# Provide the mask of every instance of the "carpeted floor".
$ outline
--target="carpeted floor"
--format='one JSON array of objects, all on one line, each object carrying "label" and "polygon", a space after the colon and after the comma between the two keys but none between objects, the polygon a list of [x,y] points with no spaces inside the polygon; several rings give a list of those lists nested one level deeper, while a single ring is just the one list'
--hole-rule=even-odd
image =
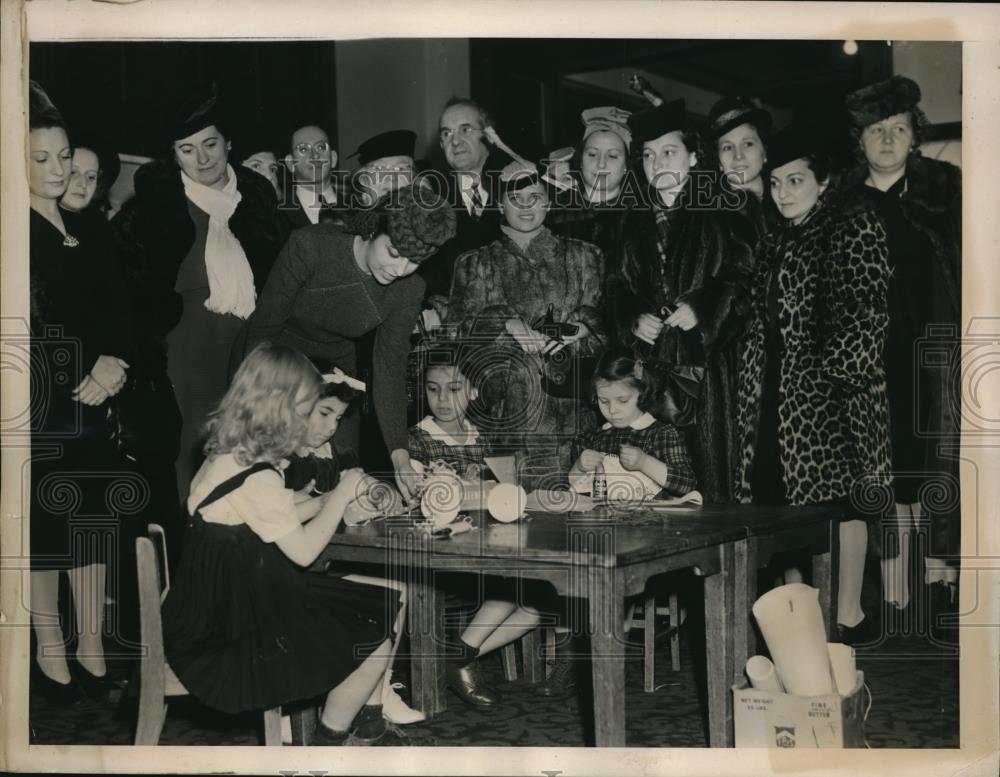
[{"label": "carpeted floor", "polygon": [[[958,648],[938,645],[914,633],[896,633],[858,650],[857,658],[874,700],[864,729],[871,748],[947,748],[959,746]],[[499,707],[486,712],[468,707],[449,692],[447,710],[426,723],[406,727],[406,732],[434,738],[437,745],[584,746],[592,742],[589,690],[585,675],[582,691],[575,697],[549,700],[539,696],[530,684],[504,682],[498,653],[482,660],[488,677],[504,695]],[[701,625],[695,614],[682,628],[682,670],[671,672],[666,638],[657,641],[656,692],[643,692],[641,657],[627,661],[627,742],[634,747],[707,747],[703,679]],[[135,714],[127,704],[84,702],[60,709],[34,693],[30,708],[30,743],[130,745]],[[208,709],[190,698],[172,700],[161,740],[162,745],[259,745],[259,715],[229,717]],[[120,659],[110,663],[113,676],[123,681],[130,675],[131,662]],[[397,666],[396,678],[408,677],[407,666]],[[875,602],[866,602],[866,612],[877,611]],[[637,632],[631,636],[639,643],[642,636]]]}]

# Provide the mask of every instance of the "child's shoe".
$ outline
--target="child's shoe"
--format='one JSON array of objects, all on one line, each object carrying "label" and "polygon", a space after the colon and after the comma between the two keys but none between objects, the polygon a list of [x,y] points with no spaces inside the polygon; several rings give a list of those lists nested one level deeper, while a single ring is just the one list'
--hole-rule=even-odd
[{"label": "child's shoe", "polygon": [[391,683],[392,669],[386,672],[386,678],[383,686],[381,699],[382,703],[382,714],[384,719],[394,724],[405,725],[424,721],[427,717],[424,713],[414,709],[405,703],[398,693],[398,689],[403,687],[402,683]]}]

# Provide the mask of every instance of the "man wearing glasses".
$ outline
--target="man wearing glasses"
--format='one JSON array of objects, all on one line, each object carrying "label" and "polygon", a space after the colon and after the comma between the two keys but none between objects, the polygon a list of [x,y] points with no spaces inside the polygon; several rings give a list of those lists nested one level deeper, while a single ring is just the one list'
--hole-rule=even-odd
[{"label": "man wearing glasses", "polygon": [[457,217],[457,231],[455,237],[440,249],[438,256],[421,264],[420,271],[427,283],[427,299],[432,302],[449,294],[454,263],[459,254],[487,245],[499,235],[500,216],[490,182],[493,173],[510,160],[493,158],[494,150],[488,143],[484,130],[493,123],[488,113],[476,102],[467,98],[452,98],[444,107],[439,120],[439,142],[447,167],[436,182],[441,188],[440,194],[451,202]]},{"label": "man wearing glasses", "polygon": [[284,199],[280,210],[288,231],[339,218],[339,200],[331,174],[338,158],[337,152],[332,148],[327,133],[320,127],[313,125],[304,125],[292,132],[290,152],[285,156],[285,165],[291,178],[291,192]]}]

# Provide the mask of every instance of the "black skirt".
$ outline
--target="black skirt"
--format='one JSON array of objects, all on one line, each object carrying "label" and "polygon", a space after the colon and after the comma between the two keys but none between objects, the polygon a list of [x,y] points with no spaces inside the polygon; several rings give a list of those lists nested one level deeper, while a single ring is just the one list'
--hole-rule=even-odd
[{"label": "black skirt", "polygon": [[322,695],[343,681],[385,640],[390,638],[399,607],[398,593],[392,589],[370,586],[303,570],[295,566],[274,543],[264,543],[247,525],[229,526],[206,522],[196,516],[188,527],[177,574],[163,606],[164,641],[168,663],[189,692],[209,706],[231,713],[265,709]]}]

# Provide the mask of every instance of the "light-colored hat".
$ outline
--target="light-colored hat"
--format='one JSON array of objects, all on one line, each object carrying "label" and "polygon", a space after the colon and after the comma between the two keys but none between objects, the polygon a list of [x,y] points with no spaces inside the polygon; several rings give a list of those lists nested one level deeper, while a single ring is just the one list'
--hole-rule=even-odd
[{"label": "light-colored hat", "polygon": [[584,126],[584,140],[593,133],[599,131],[608,131],[617,135],[621,138],[627,149],[631,145],[632,133],[628,124],[628,120],[631,114],[627,111],[613,106],[603,106],[586,109],[581,114],[581,119]]}]

